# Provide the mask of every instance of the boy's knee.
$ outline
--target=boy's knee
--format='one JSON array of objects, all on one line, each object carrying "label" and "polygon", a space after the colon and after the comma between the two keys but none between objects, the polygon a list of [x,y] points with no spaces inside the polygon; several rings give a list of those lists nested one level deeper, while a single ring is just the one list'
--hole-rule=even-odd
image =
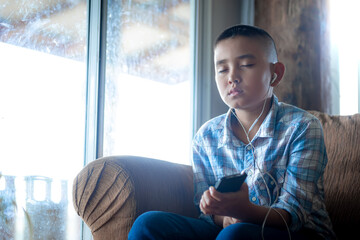
[{"label": "boy's knee", "polygon": [[217,240],[222,240],[241,239],[259,239],[260,234],[259,230],[259,226],[253,224],[245,223],[238,223],[230,225],[229,226],[223,229],[217,237]]},{"label": "boy's knee", "polygon": [[155,211],[151,211],[142,214],[136,219],[129,233],[128,238],[129,240],[136,239],[156,239],[158,238],[157,234],[161,234],[161,230],[164,223],[166,223],[165,214],[166,213]]}]

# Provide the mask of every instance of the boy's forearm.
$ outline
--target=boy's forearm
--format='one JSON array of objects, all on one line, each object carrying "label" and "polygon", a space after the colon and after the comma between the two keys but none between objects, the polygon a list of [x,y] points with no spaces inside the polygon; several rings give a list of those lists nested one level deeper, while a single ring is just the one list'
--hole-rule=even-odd
[{"label": "boy's forearm", "polygon": [[224,216],[213,215],[213,220],[215,224],[221,227],[223,227],[223,222]]},{"label": "boy's forearm", "polygon": [[[266,226],[281,228],[286,228],[286,223],[289,228],[291,220],[290,215],[287,211],[282,209],[277,208],[275,209],[270,209],[270,212],[266,220]],[[269,210],[269,208],[267,207],[252,204],[250,209],[249,210],[245,215],[247,216],[242,219],[238,219],[242,222],[247,222],[262,225]],[[215,224],[221,227],[223,227],[224,216],[213,215],[213,219]]]},{"label": "boy's forearm", "polygon": [[281,228],[286,228],[286,225],[290,226],[291,221],[291,217],[289,213],[285,210],[284,209],[274,208],[270,209],[270,213],[268,215],[269,207],[261,206],[253,204],[251,204],[251,208],[247,212],[246,217],[240,221],[244,222],[248,222],[260,225],[262,225],[264,221],[267,214],[268,214],[265,225],[267,226]]}]

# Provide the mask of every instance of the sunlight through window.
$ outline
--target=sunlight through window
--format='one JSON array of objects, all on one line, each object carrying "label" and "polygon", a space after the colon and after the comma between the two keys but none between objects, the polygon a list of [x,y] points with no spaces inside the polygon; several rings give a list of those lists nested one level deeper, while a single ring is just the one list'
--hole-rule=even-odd
[{"label": "sunlight through window", "polygon": [[[80,219],[73,209],[70,190],[73,179],[83,166],[84,157],[85,107],[86,84],[87,20],[87,0],[53,0],[49,1],[29,0],[27,1],[0,1],[0,64],[1,68],[0,89],[0,172],[2,176],[0,187],[0,216],[0,239],[30,239],[79,240],[81,234]],[[31,232],[28,227],[28,222],[25,217],[23,209],[27,212],[33,226]]]},{"label": "sunlight through window", "polygon": [[360,33],[358,30],[358,24],[360,21],[360,15],[358,11],[360,8],[360,1],[354,0],[342,1],[332,0],[330,8],[331,10],[331,22],[332,42],[337,51],[338,56],[339,76],[340,107],[340,115],[348,115],[360,112],[359,111],[359,73],[360,51]]},{"label": "sunlight through window", "polygon": [[159,159],[179,163],[190,164],[190,151],[192,132],[192,122],[191,118],[192,106],[191,100],[192,90],[192,67],[191,63],[193,56],[191,51],[190,36],[190,24],[191,14],[190,1],[186,0],[176,1],[155,1],[150,4],[140,4],[135,1],[112,1],[109,9],[107,27],[107,49],[104,132],[104,156],[115,155],[134,155]]}]

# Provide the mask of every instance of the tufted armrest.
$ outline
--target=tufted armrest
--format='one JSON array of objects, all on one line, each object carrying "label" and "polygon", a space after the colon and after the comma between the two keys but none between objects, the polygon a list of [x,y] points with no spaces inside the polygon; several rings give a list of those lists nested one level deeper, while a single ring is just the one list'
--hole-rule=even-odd
[{"label": "tufted armrest", "polygon": [[146,211],[155,210],[165,211],[177,213],[192,217],[197,217],[197,212],[193,203],[193,179],[191,166],[178,164],[152,159],[130,156],[114,156],[101,158],[90,163],[80,172],[74,180],[73,187],[73,204],[78,214],[90,228],[95,240],[100,239],[127,239],[127,235],[131,227],[137,216]]}]

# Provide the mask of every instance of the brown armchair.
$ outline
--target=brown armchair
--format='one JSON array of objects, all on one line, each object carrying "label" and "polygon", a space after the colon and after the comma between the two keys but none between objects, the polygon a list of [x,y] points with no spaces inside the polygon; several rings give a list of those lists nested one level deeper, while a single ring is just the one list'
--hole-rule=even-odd
[{"label": "brown armchair", "polygon": [[[158,210],[178,213],[192,217],[197,217],[198,213],[193,204],[193,187],[191,166],[178,164],[152,159],[130,156],[113,156],[98,159],[85,166],[75,179],[73,187],[73,203],[78,214],[90,228],[95,240],[127,239],[127,235],[134,221],[141,213],[151,210]],[[360,224],[360,114],[349,116],[332,116],[318,112],[310,112],[320,119],[323,126],[325,139],[329,161],[325,173],[324,179],[326,199],[326,205],[333,223],[334,229],[339,239],[346,239],[357,235],[357,228]]]}]

